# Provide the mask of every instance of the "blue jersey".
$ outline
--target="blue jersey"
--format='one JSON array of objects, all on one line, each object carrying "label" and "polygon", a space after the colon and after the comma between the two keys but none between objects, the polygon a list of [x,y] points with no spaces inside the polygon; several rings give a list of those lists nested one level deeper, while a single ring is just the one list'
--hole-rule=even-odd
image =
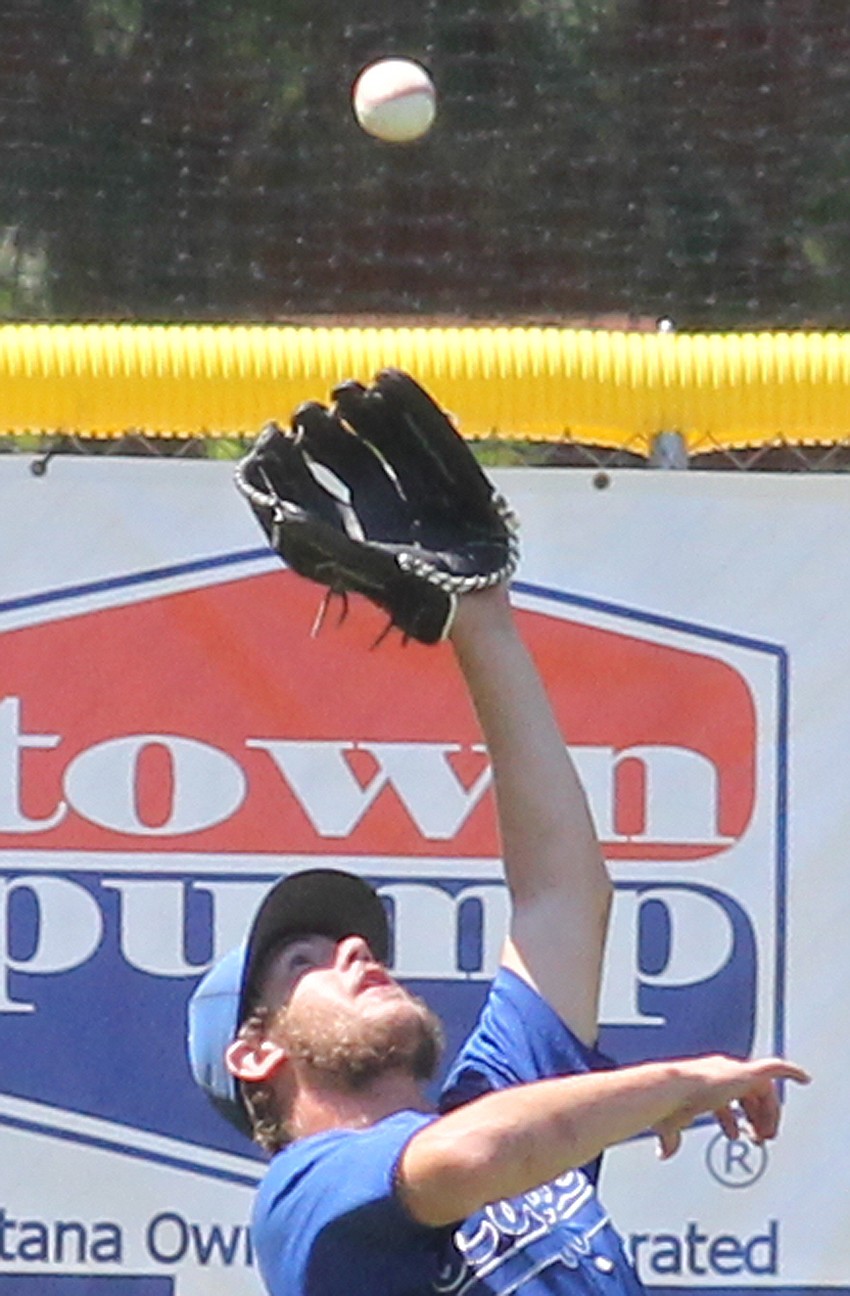
[{"label": "blue jersey", "polygon": [[[397,1164],[409,1139],[436,1116],[404,1110],[364,1130],[334,1130],[300,1140],[274,1157],[258,1194],[252,1226],[257,1257],[270,1296],[500,1296],[640,1296],[643,1290],[595,1191],[599,1162],[563,1174],[555,1181],[518,1197],[489,1205],[458,1224],[436,1229],[417,1224],[407,1213],[394,1186]],[[598,1054],[582,1045],[548,1004],[521,979],[503,968],[495,979],[479,1021],[454,1062],[443,1089],[440,1106],[444,1112],[486,1092],[538,1079],[598,1069],[609,1064]]]}]

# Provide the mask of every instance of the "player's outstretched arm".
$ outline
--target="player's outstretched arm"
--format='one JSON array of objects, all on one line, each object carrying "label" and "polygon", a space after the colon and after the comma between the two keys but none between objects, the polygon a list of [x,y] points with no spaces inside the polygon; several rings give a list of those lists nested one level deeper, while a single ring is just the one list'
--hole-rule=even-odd
[{"label": "player's outstretched arm", "polygon": [[451,637],[491,758],[504,865],[513,905],[510,934],[503,962],[534,984],[583,1042],[592,1043],[596,1038],[600,981],[611,889],[585,796],[536,667],[519,634],[505,586],[460,599]]},{"label": "player's outstretched arm", "polygon": [[785,1080],[807,1083],[809,1076],[798,1066],[777,1058],[746,1062],[717,1055],[680,1061],[638,1065],[611,1072],[555,1078],[488,1093],[428,1125],[412,1138],[401,1158],[397,1185],[407,1209],[417,1221],[436,1228],[464,1218],[490,1202],[516,1196],[550,1182],[567,1170],[585,1165],[607,1147],[650,1129],[659,1135],[661,1156],[670,1157],[678,1147],[682,1131],[700,1114],[714,1113],[728,1136],[736,1135],[740,1118],[733,1104],[738,1104],[753,1137],[759,1142],[776,1137],[781,1112],[775,1082]]},{"label": "player's outstretched arm", "polygon": [[[237,469],[236,480],[274,548],[292,569],[339,595],[362,594],[381,607],[404,634],[431,644],[451,634],[493,761],[504,857],[515,910],[505,961],[540,990],[583,1041],[595,1040],[601,961],[611,892],[583,794],[535,668],[515,629],[504,585],[516,568],[519,550],[514,516],[446,414],[408,374],[386,369],[367,387],[348,381],[334,389],[331,409],[314,401],[298,407],[287,431],[270,424]],[[322,481],[328,472],[341,488],[330,491]]]}]

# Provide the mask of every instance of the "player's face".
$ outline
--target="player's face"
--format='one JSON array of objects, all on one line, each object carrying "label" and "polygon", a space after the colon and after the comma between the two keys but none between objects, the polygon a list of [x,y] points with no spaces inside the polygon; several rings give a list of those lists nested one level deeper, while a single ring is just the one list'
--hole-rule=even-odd
[{"label": "player's face", "polygon": [[265,1002],[282,1005],[274,1029],[290,1055],[357,1085],[392,1067],[404,1067],[420,1078],[426,1078],[433,1069],[439,1050],[439,1023],[423,1002],[409,994],[374,956],[366,942],[360,936],[350,936],[338,941],[314,934],[291,942],[275,959],[264,987]]}]

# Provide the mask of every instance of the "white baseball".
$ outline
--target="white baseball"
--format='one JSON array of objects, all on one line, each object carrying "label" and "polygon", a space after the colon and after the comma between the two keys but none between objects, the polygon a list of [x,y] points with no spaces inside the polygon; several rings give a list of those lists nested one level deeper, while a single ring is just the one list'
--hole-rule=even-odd
[{"label": "white baseball", "polygon": [[436,112],[436,96],[434,84],[425,68],[415,61],[401,58],[386,58],[370,64],[359,75],[352,90],[352,103],[355,116],[362,129],[376,138],[390,142],[409,142],[421,137],[431,128]]}]

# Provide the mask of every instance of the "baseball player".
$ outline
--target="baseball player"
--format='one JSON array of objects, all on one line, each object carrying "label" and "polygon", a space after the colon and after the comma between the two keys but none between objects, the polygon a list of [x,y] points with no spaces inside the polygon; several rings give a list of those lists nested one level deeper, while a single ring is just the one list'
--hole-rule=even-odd
[{"label": "baseball player", "polygon": [[[612,891],[582,789],[531,657],[518,634],[505,586],[518,556],[512,516],[445,415],[408,376],[389,370],[369,388],[344,384],[331,411],[313,403],[296,411],[291,432],[268,428],[240,470],[239,481],[276,549],[292,566],[341,595],[366,592],[404,633],[431,642],[447,636],[471,697],[490,756],[511,917],[499,969],[474,1029],[450,1065],[434,1111],[423,1096],[440,1058],[440,1026],[425,1004],[405,991],[387,968],[391,940],[382,901],[362,879],[330,868],[291,874],[273,887],[258,912],[244,948],[230,954],[201,981],[190,1006],[190,1056],[195,1077],[223,1114],[272,1154],[252,1220],[256,1255],[270,1296],[540,1296],[544,1293],[631,1296],[643,1290],[623,1245],[596,1194],[602,1150],[645,1131],[655,1131],[663,1158],[675,1153],[683,1130],[698,1114],[713,1113],[731,1138],[743,1119],[758,1142],[774,1137],[779,1123],[777,1080],[807,1081],[801,1068],[777,1058],[746,1062],[717,1056],[616,1068],[596,1050],[599,989]],[[333,499],[311,469],[319,461],[346,485]]]}]

